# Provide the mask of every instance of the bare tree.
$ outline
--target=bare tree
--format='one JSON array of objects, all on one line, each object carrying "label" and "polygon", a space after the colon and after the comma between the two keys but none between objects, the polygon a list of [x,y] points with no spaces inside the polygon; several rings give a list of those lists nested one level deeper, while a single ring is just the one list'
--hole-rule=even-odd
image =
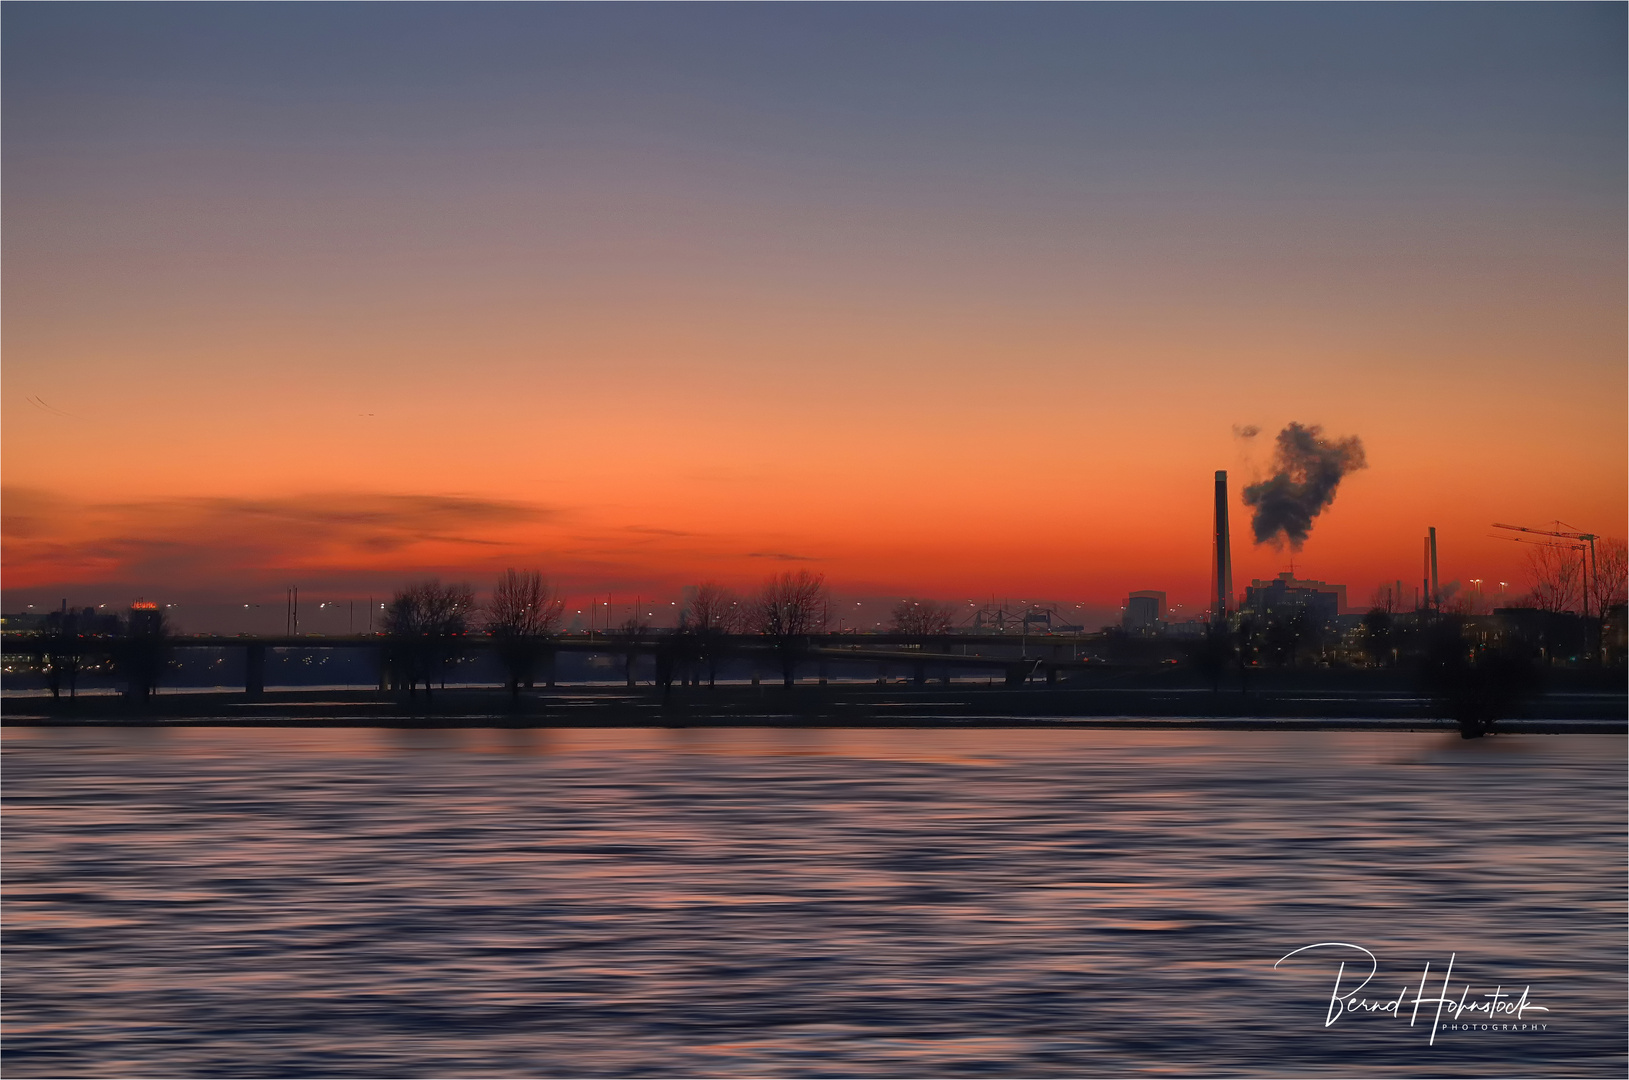
[{"label": "bare tree", "polygon": [[1629,549],[1623,539],[1603,537],[1596,542],[1594,575],[1591,584],[1591,609],[1599,618],[1606,619],[1614,607],[1625,604],[1629,588]]},{"label": "bare tree", "polygon": [[636,642],[645,637],[651,629],[651,624],[640,614],[639,609],[642,605],[636,600],[634,608],[628,617],[608,632],[609,636],[627,639],[624,651],[624,664],[625,682],[628,687],[636,686],[635,667],[637,656]]},{"label": "bare tree", "polygon": [[63,611],[49,612],[46,638],[47,650],[43,659],[48,688],[53,698],[58,698],[65,681],[71,698],[76,696],[77,680],[83,665],[82,646],[78,614],[63,607]]},{"label": "bare tree", "polygon": [[772,638],[782,666],[784,686],[793,686],[797,661],[807,647],[807,637],[824,630],[828,620],[829,598],[824,575],[804,571],[780,574],[767,580],[749,606],[748,625],[750,630]]},{"label": "bare tree", "polygon": [[513,699],[518,699],[522,682],[529,683],[536,665],[545,648],[544,638],[555,629],[563,616],[563,602],[540,572],[508,569],[496,584],[486,610],[485,629],[494,640],[494,648],[506,672],[506,684]]},{"label": "bare tree", "polygon": [[1585,579],[1582,547],[1566,544],[1540,544],[1529,547],[1527,556],[1528,572],[1534,585],[1528,599],[1532,606],[1547,612],[1567,612],[1579,608],[1585,596]]},{"label": "bare tree", "polygon": [[891,613],[891,628],[894,633],[921,636],[941,635],[950,633],[955,626],[956,610],[951,605],[929,600],[907,598],[896,604]]},{"label": "bare tree", "polygon": [[683,618],[686,625],[695,632],[728,634],[737,632],[742,624],[744,613],[740,600],[730,589],[713,582],[705,582],[697,587],[695,595],[687,605]]},{"label": "bare tree", "polygon": [[428,579],[397,591],[387,606],[384,619],[384,630],[391,640],[391,657],[400,674],[405,676],[410,696],[416,693],[417,682],[423,682],[427,700],[431,699],[433,677],[438,669],[452,660],[459,650],[458,639],[466,635],[477,612],[472,589],[468,584],[458,583],[444,585],[437,579]]},{"label": "bare tree", "polygon": [[738,597],[730,590],[714,582],[705,582],[697,587],[696,592],[681,616],[681,631],[694,636],[699,655],[707,667],[709,688],[716,686],[717,670],[725,648],[725,638],[740,631],[745,615],[744,607]]}]

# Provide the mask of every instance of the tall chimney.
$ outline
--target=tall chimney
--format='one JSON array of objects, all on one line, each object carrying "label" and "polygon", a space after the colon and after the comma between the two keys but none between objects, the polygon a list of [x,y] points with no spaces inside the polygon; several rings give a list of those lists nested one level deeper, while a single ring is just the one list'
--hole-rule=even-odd
[{"label": "tall chimney", "polygon": [[[1422,537],[1422,583],[1420,594],[1424,601],[1424,609],[1429,611],[1431,602],[1430,575],[1430,563],[1431,557],[1429,537]],[[1421,607],[1417,599],[1417,610]]]},{"label": "tall chimney", "polygon": [[1219,469],[1215,474],[1215,497],[1214,520],[1213,594],[1211,599],[1212,623],[1219,625],[1224,624],[1232,602],[1231,556],[1228,517],[1227,472]]},{"label": "tall chimney", "polygon": [[1429,558],[1430,592],[1433,610],[1439,608],[1441,599],[1438,574],[1438,561],[1436,531],[1435,527],[1429,527]]}]

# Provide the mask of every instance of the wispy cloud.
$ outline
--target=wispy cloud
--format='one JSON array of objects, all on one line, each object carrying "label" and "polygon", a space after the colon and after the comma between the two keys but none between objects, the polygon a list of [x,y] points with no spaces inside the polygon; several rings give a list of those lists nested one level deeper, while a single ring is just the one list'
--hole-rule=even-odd
[{"label": "wispy cloud", "polygon": [[682,530],[645,526],[627,526],[625,531],[656,536],[679,537],[691,536],[695,534]]},{"label": "wispy cloud", "polygon": [[395,563],[445,561],[436,550],[447,546],[497,551],[514,546],[522,534],[558,519],[558,510],[534,504],[454,495],[406,495],[382,493],[323,493],[264,499],[205,497],[83,504],[74,504],[37,490],[7,488],[0,528],[7,540],[7,575],[27,581],[79,578],[141,580],[251,579],[291,569],[367,565],[385,557]]}]

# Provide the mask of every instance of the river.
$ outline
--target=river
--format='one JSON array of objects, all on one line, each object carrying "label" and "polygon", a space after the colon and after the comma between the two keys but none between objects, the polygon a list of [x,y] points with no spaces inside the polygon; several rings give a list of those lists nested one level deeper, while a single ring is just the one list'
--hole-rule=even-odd
[{"label": "river", "polygon": [[[1622,1076],[1625,1069],[1625,741],[1616,735],[1506,735],[1471,743],[1440,734],[1383,731],[659,729],[614,730],[136,729],[5,728],[5,1070],[8,1076],[838,1076],[1109,1075]],[[1521,1015],[1459,1012],[1414,997],[1500,1002],[1527,989]],[[1329,1021],[1338,973],[1345,993],[1369,967],[1362,950],[1375,955],[1379,973]]]}]

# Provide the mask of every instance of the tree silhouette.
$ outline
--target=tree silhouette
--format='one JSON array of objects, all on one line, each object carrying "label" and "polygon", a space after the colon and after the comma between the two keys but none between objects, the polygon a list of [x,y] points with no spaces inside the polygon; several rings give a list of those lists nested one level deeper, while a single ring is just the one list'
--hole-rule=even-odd
[{"label": "tree silhouette", "polygon": [[935,601],[906,598],[895,605],[891,613],[891,629],[894,633],[917,636],[929,636],[949,634],[955,625],[956,610],[949,605]]},{"label": "tree silhouette", "polygon": [[79,617],[76,612],[65,610],[48,614],[47,648],[43,658],[48,688],[53,698],[58,698],[65,682],[71,699],[76,696],[77,680],[83,664]]},{"label": "tree silhouette", "polygon": [[1614,607],[1625,604],[1629,586],[1629,551],[1623,539],[1604,537],[1597,541],[1595,549],[1595,572],[1591,584],[1591,611],[1603,619]]},{"label": "tree silhouette", "polygon": [[521,684],[530,682],[534,670],[546,647],[545,637],[555,629],[563,616],[563,602],[540,572],[508,569],[495,585],[486,612],[484,628],[494,641],[494,650],[505,670],[507,687],[513,700],[518,700]]},{"label": "tree silhouette", "polygon": [[636,602],[633,612],[621,623],[609,632],[610,636],[625,639],[624,664],[625,684],[629,687],[636,686],[635,671],[635,663],[637,655],[636,642],[650,632],[651,626],[639,613],[638,609],[640,605]]},{"label": "tree silhouette", "polygon": [[743,604],[732,591],[714,582],[705,582],[698,586],[681,617],[681,631],[693,636],[695,650],[707,667],[709,688],[715,687],[718,666],[724,652],[728,636],[741,630],[745,614]]},{"label": "tree silhouette", "polygon": [[1377,667],[1383,665],[1391,654],[1393,646],[1394,618],[1388,609],[1376,606],[1364,615],[1362,621],[1363,635],[1362,640],[1364,649]]},{"label": "tree silhouette", "polygon": [[805,571],[783,573],[767,580],[749,607],[748,628],[752,631],[770,637],[781,664],[784,686],[791,687],[794,682],[797,662],[808,649],[808,636],[824,631],[828,620],[829,596],[823,575]]},{"label": "tree silhouette", "polygon": [[1499,720],[1517,716],[1527,700],[1542,689],[1542,674],[1530,657],[1513,648],[1489,648],[1478,645],[1467,633],[1463,620],[1448,614],[1427,627],[1419,661],[1421,686],[1432,696],[1437,714],[1458,724],[1462,739],[1478,738],[1490,731]]},{"label": "tree silhouette", "polygon": [[457,655],[460,639],[467,634],[477,610],[470,585],[459,583],[443,585],[437,578],[410,585],[395,593],[386,608],[384,630],[390,640],[390,657],[393,667],[406,678],[410,697],[415,695],[417,682],[423,682],[427,701],[431,699],[433,675]]},{"label": "tree silhouette", "polygon": [[1585,579],[1582,547],[1569,544],[1546,544],[1530,546],[1527,552],[1527,570],[1533,586],[1527,600],[1532,606],[1544,611],[1559,613],[1579,608],[1585,596]]}]

